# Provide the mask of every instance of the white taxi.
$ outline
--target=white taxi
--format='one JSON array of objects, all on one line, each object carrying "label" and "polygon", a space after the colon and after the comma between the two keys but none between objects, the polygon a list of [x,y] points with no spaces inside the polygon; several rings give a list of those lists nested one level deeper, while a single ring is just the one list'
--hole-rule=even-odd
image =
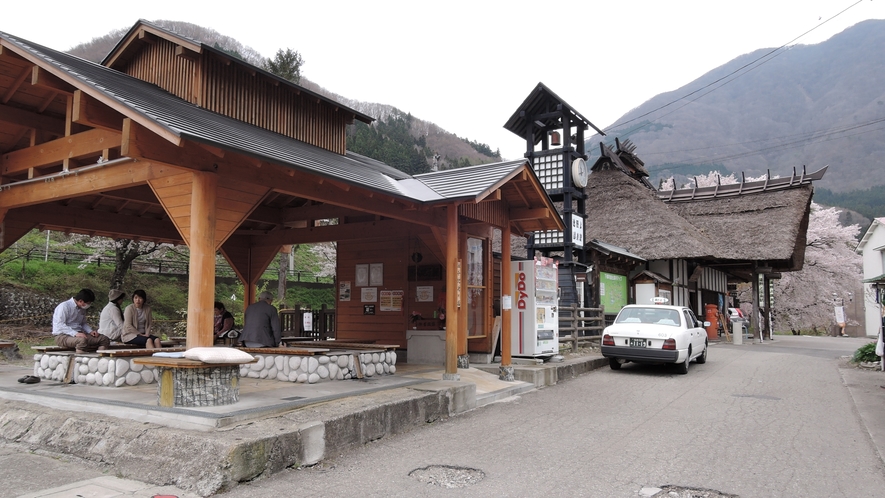
[{"label": "white taxi", "polygon": [[621,309],[613,324],[604,329],[602,341],[602,353],[609,361],[611,369],[619,370],[622,364],[629,362],[646,363],[675,363],[678,374],[688,373],[689,363],[693,360],[700,364],[706,363],[708,343],[705,327],[709,322],[700,322],[690,308],[679,306],[652,304],[650,305],[628,305]]}]

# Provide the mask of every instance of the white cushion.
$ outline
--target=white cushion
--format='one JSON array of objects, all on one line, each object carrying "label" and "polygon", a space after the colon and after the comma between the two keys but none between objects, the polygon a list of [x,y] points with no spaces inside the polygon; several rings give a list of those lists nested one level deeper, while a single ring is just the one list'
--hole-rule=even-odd
[{"label": "white cushion", "polygon": [[184,357],[188,359],[201,361],[207,363],[216,363],[223,364],[228,363],[239,364],[249,362],[255,359],[250,354],[235,348],[217,347],[195,347],[184,352]]}]

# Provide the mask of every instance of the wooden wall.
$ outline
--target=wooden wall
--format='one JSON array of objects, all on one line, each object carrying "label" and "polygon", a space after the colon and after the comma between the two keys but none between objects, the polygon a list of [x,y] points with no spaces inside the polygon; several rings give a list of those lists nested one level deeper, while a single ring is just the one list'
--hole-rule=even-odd
[{"label": "wooden wall", "polygon": [[[445,285],[445,274],[443,270],[438,279],[415,281],[415,277],[410,281],[408,273],[410,268],[415,272],[415,264],[410,258],[416,250],[417,240],[403,237],[392,239],[372,239],[356,241],[339,241],[338,246],[338,283],[348,280],[351,284],[351,301],[336,301],[337,339],[345,342],[349,340],[374,340],[378,343],[397,345],[402,348],[407,348],[406,333],[412,326],[410,319],[412,311],[418,311],[426,318],[432,318],[434,310],[438,309]],[[384,263],[383,285],[377,286],[379,297],[382,290],[405,290],[402,312],[380,311],[380,302],[366,303],[361,302],[361,287],[357,287],[355,272],[356,264]],[[416,286],[434,286],[434,302],[416,302]],[[429,251],[417,249],[422,253],[421,266],[442,265]],[[376,308],[375,315],[363,315],[363,304],[374,304]]]},{"label": "wooden wall", "polygon": [[176,56],[176,44],[160,38],[155,43],[143,45],[122,70],[128,74],[154,84],[183,99],[217,113],[341,154],[346,152],[346,125],[354,119],[351,113],[340,111],[338,107],[266,76],[249,67],[221,58],[209,52],[193,57]]}]

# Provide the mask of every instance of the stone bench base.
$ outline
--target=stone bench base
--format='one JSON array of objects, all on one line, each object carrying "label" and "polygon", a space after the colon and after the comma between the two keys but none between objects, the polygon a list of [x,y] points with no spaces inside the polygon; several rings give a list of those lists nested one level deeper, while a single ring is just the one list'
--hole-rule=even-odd
[{"label": "stone bench base", "polygon": [[[392,374],[396,372],[396,351],[332,352],[307,356],[284,354],[267,354],[251,353],[257,358],[257,362],[239,366],[239,375],[244,378],[263,379],[312,384],[320,382],[345,380]],[[106,387],[120,387],[156,383],[159,373],[156,366],[138,364],[134,360],[146,357],[104,357],[97,354],[49,351],[34,355],[34,375],[44,380],[63,382],[67,379],[78,384]],[[70,361],[74,365],[69,369]]]},{"label": "stone bench base", "polygon": [[273,379],[281,381],[313,384],[324,381],[344,380],[390,374],[394,374],[396,370],[396,351],[376,351],[329,353],[319,355],[307,356],[280,354],[260,354],[251,349],[250,353],[259,360],[255,363],[240,366],[240,377],[263,379]]}]

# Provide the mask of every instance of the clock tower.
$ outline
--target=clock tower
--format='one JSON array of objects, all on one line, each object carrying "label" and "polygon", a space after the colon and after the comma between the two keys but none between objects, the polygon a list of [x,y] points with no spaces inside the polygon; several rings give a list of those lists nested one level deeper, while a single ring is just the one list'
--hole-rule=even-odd
[{"label": "clock tower", "polygon": [[528,256],[532,257],[537,251],[546,256],[559,258],[559,285],[562,292],[560,304],[567,305],[583,301],[580,296],[589,295],[584,288],[587,269],[587,254],[584,243],[585,197],[583,189],[587,184],[588,169],[585,148],[585,131],[591,128],[600,134],[604,133],[543,84],[539,83],[503,127],[526,140],[526,151],[524,155],[531,162],[533,169],[549,196],[558,205],[566,230],[562,232],[552,231],[534,232],[529,238],[527,246]]}]

